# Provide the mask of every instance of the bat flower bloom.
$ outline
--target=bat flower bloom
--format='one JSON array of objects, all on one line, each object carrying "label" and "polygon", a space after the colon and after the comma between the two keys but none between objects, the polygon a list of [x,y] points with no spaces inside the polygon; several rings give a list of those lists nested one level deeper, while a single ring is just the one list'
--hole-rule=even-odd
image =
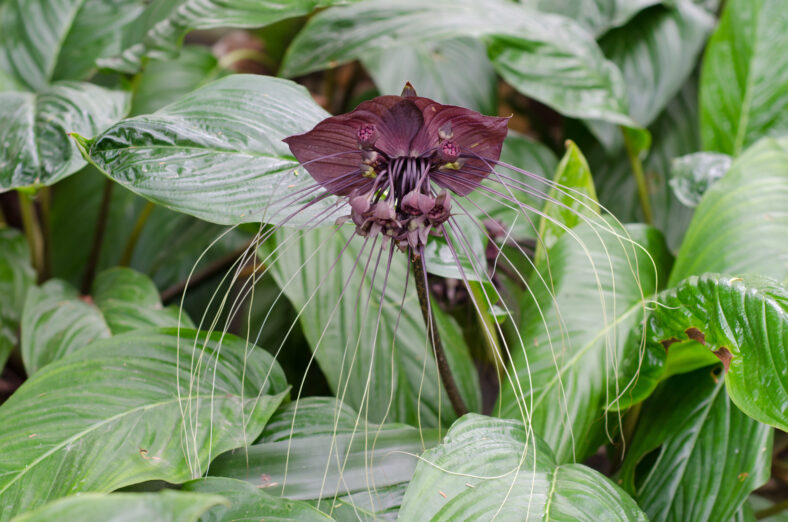
[{"label": "bat flower bloom", "polygon": [[412,86],[408,83],[400,96],[380,96],[362,103],[353,112],[324,119],[308,132],[284,139],[293,154],[320,186],[329,193],[347,198],[350,208],[349,218],[356,226],[357,234],[368,237],[380,234],[392,238],[400,250],[421,253],[430,233],[441,234],[443,224],[452,216],[452,195],[465,196],[474,191],[491,172],[499,158],[507,129],[508,118],[485,116],[472,110],[438,103],[428,98],[417,96]]}]

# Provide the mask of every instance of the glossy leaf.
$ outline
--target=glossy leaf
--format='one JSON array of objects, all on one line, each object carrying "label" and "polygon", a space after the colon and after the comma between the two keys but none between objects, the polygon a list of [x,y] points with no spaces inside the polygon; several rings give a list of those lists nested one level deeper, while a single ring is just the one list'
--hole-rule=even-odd
[{"label": "glossy leaf", "polygon": [[388,48],[363,57],[362,62],[374,80],[381,94],[400,94],[405,83],[409,81],[415,86],[418,94],[444,104],[457,105],[489,115],[497,115],[497,78],[488,58],[483,44],[476,40],[464,37],[440,41],[421,41],[408,46]]},{"label": "glossy leaf", "polygon": [[116,267],[103,272],[96,277],[90,297],[81,297],[76,289],[65,281],[54,279],[48,281],[40,287],[31,288],[28,294],[22,319],[21,352],[27,373],[31,375],[43,366],[87,345],[94,341],[129,331],[160,326],[167,326],[188,328],[194,326],[186,313],[179,313],[178,308],[163,308],[156,288],[146,276],[127,268]]},{"label": "glossy leaf", "polygon": [[[315,184],[310,177],[300,169],[282,138],[306,131],[328,115],[312,99],[306,89],[289,81],[270,77],[246,75],[231,75],[196,90],[153,114],[126,119],[91,140],[79,140],[84,152],[96,166],[120,184],[157,204],[216,223],[227,224],[264,221],[278,224],[288,218],[287,225],[296,226],[312,222],[334,200],[328,199],[294,215],[302,203],[310,199],[310,192],[297,192]],[[331,223],[330,213],[320,215]]]},{"label": "glossy leaf", "polygon": [[28,289],[35,284],[36,274],[31,265],[29,249],[24,236],[18,230],[7,228],[0,228],[0,372],[4,366],[6,359],[17,343],[17,331],[21,318],[23,308]]},{"label": "glossy leaf", "polygon": [[417,45],[425,41],[438,42],[459,37],[485,38],[489,55],[496,70],[506,81],[528,96],[536,99],[569,116],[595,118],[628,125],[632,123],[627,115],[625,87],[618,70],[606,60],[593,39],[582,26],[567,18],[538,11],[504,1],[490,1],[483,4],[472,0],[452,1],[445,0],[427,3],[411,0],[398,0],[394,2],[375,1],[328,9],[314,16],[289,48],[281,72],[285,76],[298,76],[333,66],[395,47]]},{"label": "glossy leaf", "polygon": [[217,60],[208,48],[196,45],[191,45],[183,48],[177,58],[170,60],[153,60],[147,63],[143,72],[139,75],[136,82],[131,115],[149,114],[175,101],[182,96],[218,77],[221,73]]},{"label": "glossy leaf", "polygon": [[651,6],[663,3],[663,0],[589,0],[579,3],[572,0],[525,0],[523,4],[533,7],[541,11],[563,15],[574,19],[586,28],[596,36],[600,36],[612,28],[624,25],[639,12]]},{"label": "glossy leaf", "polygon": [[51,83],[58,80],[81,80],[93,69],[96,58],[116,51],[119,30],[140,13],[145,3],[139,0],[120,0],[109,2],[102,0],[8,0],[0,12],[0,68],[29,90],[42,91]]},{"label": "glossy leaf", "polygon": [[727,2],[719,25],[709,42],[703,62],[700,96],[701,108],[701,131],[704,149],[737,156],[746,148],[764,136],[778,137],[788,132],[788,55],[782,51],[788,44],[788,34],[784,29],[788,21],[788,13],[782,0],[732,0]]},{"label": "glossy leaf", "polygon": [[0,129],[0,142],[3,146],[0,150],[0,191],[20,187],[50,185],[85,166],[85,162],[66,133],[74,132],[86,135],[97,134],[125,115],[129,108],[129,96],[125,92],[106,89],[93,84],[73,82],[61,82],[48,87],[36,94],[25,92],[0,92],[0,121],[5,122]]},{"label": "glossy leaf", "polygon": [[[406,422],[431,428],[454,419],[448,397],[438,379],[437,368],[419,307],[412,275],[405,255],[395,250],[389,264],[388,246],[381,252],[379,243],[372,251],[372,242],[352,235],[352,227],[307,231],[282,231],[277,234],[278,251],[267,261],[268,254],[261,256],[265,264],[272,265],[274,278],[297,311],[301,311],[300,321],[305,335],[332,390],[350,406],[361,410],[370,421]],[[455,322],[436,306],[434,310],[441,337],[451,336],[457,343],[444,343],[448,359],[461,393],[470,409],[478,410],[480,400],[476,371]]]},{"label": "glossy leaf", "polygon": [[593,217],[600,212],[591,171],[585,158],[576,144],[567,139],[566,147],[567,151],[557,167],[553,181],[561,187],[554,186],[550,189],[543,207],[539,227],[535,258],[538,263],[547,254],[545,254],[565,232],[565,228],[573,228],[582,222],[585,217]]},{"label": "glossy leaf", "polygon": [[338,519],[366,520],[396,512],[400,504],[402,486],[410,480],[417,463],[417,457],[424,449],[438,443],[438,430],[422,430],[400,424],[371,424],[351,408],[334,398],[309,397],[287,405],[273,416],[260,441],[247,449],[219,456],[211,465],[210,475],[241,479],[266,492],[294,499],[312,500],[316,507]]},{"label": "glossy leaf", "polygon": [[478,221],[464,215],[457,215],[452,218],[451,224],[445,225],[449,240],[444,237],[431,237],[425,247],[423,257],[427,272],[436,275],[446,278],[463,279],[488,282],[486,251],[487,238]]},{"label": "glossy leaf", "polygon": [[128,26],[122,35],[121,51],[115,56],[97,60],[100,66],[127,73],[134,73],[138,71],[145,57],[159,58],[170,57],[176,52],[186,33],[191,30],[230,27],[242,27],[246,28],[261,27],[288,18],[300,16],[307,14],[317,7],[330,5],[337,0],[290,0],[286,2],[279,0],[166,0],[159,2],[150,3],[134,22]]},{"label": "glossy leaf", "polygon": [[788,200],[788,139],[775,140],[767,138],[752,147],[733,163],[725,176],[709,189],[698,206],[677,258],[670,280],[671,286],[692,275],[699,275],[705,272],[715,272],[739,275],[746,273],[756,273],[784,282],[788,280],[788,215],[785,211]]},{"label": "glossy leaf", "polygon": [[218,505],[214,507],[200,517],[201,522],[247,522],[286,520],[310,522],[315,521],[329,521],[333,519],[304,501],[296,501],[273,496],[246,482],[229,478],[207,477],[188,482],[183,486],[182,491],[213,495],[220,495],[229,501],[229,505]]},{"label": "glossy leaf", "polygon": [[724,175],[730,167],[732,158],[725,154],[705,152],[698,152],[674,159],[672,164],[670,185],[679,200],[684,204],[695,208],[709,187]]},{"label": "glossy leaf", "polygon": [[498,405],[502,416],[521,419],[520,405],[527,407],[534,430],[554,450],[558,462],[582,461],[593,453],[608,434],[616,433],[620,428],[615,419],[605,423],[605,411],[624,408],[645,398],[661,377],[664,347],[642,346],[636,327],[645,318],[647,302],[666,278],[670,257],[660,233],[652,228],[636,225],[613,229],[622,238],[614,237],[613,232],[592,228],[586,223],[564,234],[549,251],[546,260],[539,264],[529,282],[534,298],[527,294],[522,303],[523,309],[518,338],[510,341],[512,356],[511,366],[516,373],[516,383],[504,383]]},{"label": "glossy leaf", "polygon": [[469,414],[454,423],[442,444],[425,452],[408,487],[399,515],[401,520],[516,520],[531,519],[550,521],[646,521],[646,517],[630,497],[601,473],[579,464],[558,465],[546,444],[526,431],[519,421],[504,420]]},{"label": "glossy leaf", "polygon": [[90,493],[60,499],[15,518],[13,522],[49,522],[55,520],[70,520],[84,522],[121,522],[133,520],[152,520],[178,522],[197,522],[202,520],[207,511],[213,507],[228,502],[224,497],[213,494],[176,492],[171,490],[164,490],[158,493],[117,493],[109,495]]},{"label": "glossy leaf", "polygon": [[[625,488],[631,492],[652,521],[730,520],[752,491],[765,483],[770,477],[772,429],[746,416],[733,405],[726,395],[724,383],[708,367],[692,373],[676,376],[666,381],[645,404],[633,439],[630,443],[620,476]],[[644,470],[637,467],[649,453],[654,464]]]},{"label": "glossy leaf", "polygon": [[256,437],[288,391],[284,375],[270,355],[231,335],[215,333],[207,338],[194,330],[170,330],[132,332],[96,342],[43,368],[23,384],[0,408],[0,423],[6,427],[0,435],[4,458],[0,462],[0,495],[3,499],[1,520],[41,505],[50,500],[79,492],[107,492],[130,484],[156,479],[177,483],[201,475],[213,455],[247,444]]},{"label": "glossy leaf", "polygon": [[727,367],[725,378],[728,393],[739,408],[752,417],[764,423],[788,430],[788,378],[784,369],[788,366],[788,291],[774,280],[757,276],[732,277],[714,274],[691,277],[659,296],[660,306],[653,311],[649,320],[648,341],[655,346],[668,344],[674,340],[694,339],[715,352]]}]

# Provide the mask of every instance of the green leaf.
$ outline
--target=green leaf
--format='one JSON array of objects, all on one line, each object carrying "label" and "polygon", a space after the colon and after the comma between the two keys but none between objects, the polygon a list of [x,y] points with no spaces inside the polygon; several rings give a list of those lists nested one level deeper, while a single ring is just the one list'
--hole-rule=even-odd
[{"label": "green leaf", "polygon": [[265,26],[284,19],[308,14],[315,8],[337,3],[337,0],[290,0],[284,3],[277,0],[164,0],[150,3],[134,22],[128,25],[122,35],[121,52],[114,56],[97,60],[100,66],[127,73],[135,73],[140,69],[145,57],[157,58],[170,57],[175,54],[186,33],[192,30],[231,27],[253,28]]},{"label": "green leaf", "polygon": [[784,50],[788,45],[788,32],[783,30],[788,22],[788,13],[782,0],[729,0],[726,4],[720,23],[709,42],[703,63],[700,93],[701,115],[701,131],[704,149],[738,156],[744,149],[764,136],[778,136],[788,133],[788,57]]},{"label": "green leaf", "polygon": [[757,273],[784,282],[788,280],[788,215],[785,211],[788,200],[788,138],[777,140],[765,138],[735,160],[726,174],[706,192],[697,208],[678,255],[669,283],[672,287],[684,278],[706,272],[714,272],[734,274]]},{"label": "green leaf", "polygon": [[[394,251],[389,267],[388,243],[381,247],[354,235],[352,226],[304,231],[282,230],[276,234],[277,250],[273,255],[262,255],[263,263],[271,266],[274,279],[300,315],[301,326],[319,365],[333,391],[351,406],[360,410],[373,422],[394,421],[431,427],[454,420],[448,396],[441,386],[437,368],[424,324],[406,254]],[[480,409],[480,393],[476,371],[455,321],[436,306],[433,310],[441,337],[450,336],[458,342],[444,343],[445,351],[462,396],[471,411]]]},{"label": "green leaf", "polygon": [[568,18],[541,12],[503,1],[489,1],[482,4],[473,0],[422,2],[415,0],[365,2],[345,7],[330,8],[314,16],[290,46],[281,70],[282,75],[292,77],[327,68],[391,48],[418,45],[425,41],[439,42],[459,37],[486,38],[489,55],[496,70],[505,80],[521,92],[546,104],[565,115],[576,117],[595,118],[627,125],[633,124],[627,114],[625,86],[619,72],[614,65],[607,61],[593,39],[583,27]]},{"label": "green leaf", "polygon": [[213,507],[228,502],[225,498],[217,495],[201,493],[186,493],[169,490],[164,490],[157,493],[117,493],[109,495],[91,493],[59,499],[44,506],[15,518],[13,522],[49,522],[55,520],[70,520],[84,522],[121,522],[131,520],[153,520],[177,522],[194,522],[201,521],[206,512]]},{"label": "green leaf", "polygon": [[381,94],[400,94],[405,83],[409,81],[414,85],[419,95],[430,98],[441,103],[466,107],[485,114],[497,115],[497,79],[483,44],[473,39],[463,37],[440,41],[420,41],[408,46],[388,48],[364,56],[362,62],[374,80]]},{"label": "green leaf", "polygon": [[65,281],[53,279],[41,286],[31,288],[28,294],[22,318],[21,352],[27,373],[31,375],[43,366],[87,345],[94,341],[129,331],[160,326],[193,328],[193,324],[185,312],[181,314],[177,308],[163,308],[156,288],[146,276],[127,268],[116,267],[100,273],[95,280],[90,297],[80,297],[79,292]]},{"label": "green leaf", "polygon": [[479,222],[463,214],[453,216],[453,226],[449,224],[445,225],[446,231],[449,235],[449,241],[444,237],[430,237],[424,249],[423,257],[427,272],[441,277],[477,281],[488,282],[486,250],[487,238]]},{"label": "green leaf", "polygon": [[36,274],[31,264],[29,249],[24,236],[15,229],[7,228],[0,228],[0,372],[4,366],[6,359],[17,343],[17,329],[19,325],[26,296],[29,288],[35,284]]},{"label": "green leaf", "polygon": [[[663,232],[672,252],[678,250],[692,215],[692,210],[681,203],[671,189],[668,183],[673,158],[699,150],[700,146],[697,118],[697,93],[694,82],[690,80],[649,128],[653,139],[650,150],[642,160],[650,196],[654,225]],[[613,157],[600,146],[595,147],[583,146],[594,176],[595,184],[601,205],[623,222],[643,221],[636,186],[627,155],[623,150]]]},{"label": "green leaf", "polygon": [[521,418],[520,406],[526,406],[535,432],[551,446],[559,462],[581,461],[594,453],[606,435],[619,430],[616,418],[606,424],[604,415],[608,409],[619,410],[646,397],[662,374],[664,347],[642,346],[637,327],[645,317],[647,302],[666,278],[670,260],[663,238],[657,230],[639,224],[606,230],[584,224],[564,234],[549,251],[547,259],[538,265],[528,284],[534,295],[526,294],[519,331],[519,338],[513,341],[511,367],[516,371],[515,382],[504,383],[498,405],[503,417]]},{"label": "green leaf", "polygon": [[245,445],[260,433],[267,420],[288,393],[283,373],[269,354],[236,337],[219,332],[209,336],[192,330],[133,331],[94,343],[44,367],[20,387],[0,408],[0,425],[6,427],[0,435],[4,458],[0,462],[0,494],[4,500],[0,516],[3,520],[59,497],[87,491],[108,492],[130,484],[157,479],[177,483],[203,474],[212,456]]},{"label": "green leaf", "polygon": [[553,186],[549,191],[543,207],[537,236],[539,240],[536,246],[535,259],[537,263],[545,257],[546,253],[565,232],[565,228],[572,228],[584,221],[586,217],[592,218],[600,214],[600,210],[591,172],[585,157],[574,142],[567,140],[566,145],[567,151],[557,167],[553,181],[561,187]]},{"label": "green leaf", "polygon": [[724,175],[730,167],[732,158],[725,154],[705,152],[699,152],[675,158],[672,163],[670,185],[678,199],[685,205],[692,207],[696,207],[709,187]]},{"label": "green leaf", "polygon": [[200,518],[200,522],[224,522],[289,520],[306,522],[317,521],[329,521],[333,519],[305,502],[286,499],[273,496],[246,482],[234,479],[217,477],[207,477],[184,483],[182,490],[195,493],[219,495],[229,500],[230,506],[216,506]]},{"label": "green leaf", "polygon": [[401,499],[401,489],[412,477],[419,455],[427,448],[438,444],[438,430],[422,430],[400,424],[371,424],[349,407],[334,398],[309,397],[287,405],[273,416],[260,441],[243,452],[225,453],[211,464],[210,475],[241,479],[266,492],[294,499],[313,500],[317,508],[338,519],[366,520],[397,512]]},{"label": "green leaf", "polygon": [[546,444],[526,431],[519,422],[468,414],[454,424],[441,445],[424,453],[405,494],[399,516],[403,520],[521,520],[527,518],[549,521],[643,521],[648,520],[630,497],[601,473],[579,464],[558,465]]},{"label": "green leaf", "polygon": [[[160,205],[216,223],[229,224],[261,221],[279,223],[293,215],[300,205],[310,199],[309,194],[287,197],[315,183],[302,169],[296,170],[297,163],[282,138],[304,132],[329,115],[314,102],[306,89],[288,80],[252,75],[232,75],[210,83],[152,114],[126,119],[91,140],[80,140],[83,151],[104,173],[130,190]],[[293,226],[309,224],[335,200],[328,198],[293,217],[286,224]]]},{"label": "green leaf", "polygon": [[131,114],[136,115],[152,113],[219,76],[221,72],[217,60],[208,48],[196,45],[190,45],[183,48],[177,58],[170,60],[153,60],[146,64],[145,69],[137,78],[135,88]]},{"label": "green leaf", "polygon": [[137,0],[120,0],[109,2],[102,0],[8,0],[0,11],[0,67],[21,84],[34,91],[45,90],[46,86],[57,80],[80,80],[85,78],[94,67],[95,58],[117,51],[118,32],[143,10],[144,2]]},{"label": "green leaf", "polygon": [[0,151],[0,191],[21,187],[50,185],[82,168],[86,164],[67,134],[73,132],[90,135],[100,132],[125,115],[129,107],[129,96],[125,92],[106,89],[93,84],[73,82],[59,82],[36,94],[24,92],[0,92],[0,119],[4,124],[0,129],[0,143],[4,144]]},{"label": "green leaf", "polygon": [[788,376],[784,370],[788,365],[788,291],[775,281],[759,276],[732,277],[713,274],[691,277],[661,294],[658,299],[662,306],[655,308],[648,322],[648,341],[652,346],[668,345],[674,340],[694,339],[714,351],[727,367],[725,377],[728,393],[735,404],[748,415],[764,423],[788,430]]},{"label": "green leaf", "polygon": [[541,11],[563,15],[574,19],[586,28],[596,36],[600,36],[612,28],[624,25],[639,12],[653,5],[661,4],[664,0],[588,0],[579,3],[574,0],[523,0],[524,5],[533,7]]},{"label": "green leaf", "polygon": [[[722,382],[707,368],[668,379],[645,404],[633,439],[628,446],[620,476],[625,488],[630,491],[652,521],[730,520],[752,491],[766,483],[770,476],[772,440],[772,429],[749,418],[730,403]],[[654,464],[645,469],[638,467],[649,453]]]}]

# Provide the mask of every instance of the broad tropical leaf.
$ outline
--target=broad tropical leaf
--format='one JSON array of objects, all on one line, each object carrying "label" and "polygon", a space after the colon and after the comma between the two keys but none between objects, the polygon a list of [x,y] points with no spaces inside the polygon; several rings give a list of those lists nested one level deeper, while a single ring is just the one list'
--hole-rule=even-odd
[{"label": "broad tropical leaf", "polygon": [[337,0],[289,0],[285,2],[278,0],[165,0],[148,4],[146,9],[130,24],[126,27],[122,35],[121,50],[117,55],[97,60],[100,66],[128,73],[135,73],[140,69],[145,57],[159,58],[170,57],[177,52],[178,46],[187,32],[191,30],[230,27],[240,27],[249,28],[265,26],[284,19],[307,14],[316,8],[337,3]]},{"label": "broad tropical leaf", "polygon": [[157,479],[177,483],[201,475],[212,457],[224,451],[249,444],[260,433],[268,419],[288,393],[283,372],[268,353],[226,333],[209,335],[191,330],[137,331],[98,341],[43,368],[21,386],[0,408],[0,444],[3,448],[0,472],[1,521],[41,505],[50,500],[79,492],[107,492],[142,481]]},{"label": "broad tropical leaf", "polygon": [[280,74],[292,77],[333,66],[395,47],[419,45],[426,41],[438,42],[459,37],[484,38],[494,67],[503,78],[521,92],[550,106],[561,113],[575,117],[596,118],[627,125],[633,124],[627,113],[625,87],[619,71],[606,60],[593,39],[583,27],[566,17],[545,13],[519,5],[501,1],[476,2],[471,0],[453,1],[444,0],[426,3],[414,0],[382,1],[378,0],[345,7],[330,8],[314,16],[289,48]]},{"label": "broad tropical leaf", "polygon": [[558,14],[573,18],[591,31],[595,36],[599,36],[611,29],[625,24],[640,11],[654,5],[661,4],[664,0],[589,0],[579,3],[573,0],[523,0],[523,4],[533,7],[541,11]]},{"label": "broad tropical leaf", "polygon": [[177,308],[163,308],[155,285],[144,275],[127,268],[117,267],[105,271],[97,276],[90,296],[81,297],[76,289],[63,280],[51,279],[40,287],[31,288],[28,294],[22,318],[21,352],[27,374],[31,375],[43,366],[87,345],[94,341],[129,331],[148,328],[169,326],[194,327],[186,312],[180,313]]},{"label": "broad tropical leaf", "polygon": [[720,24],[711,38],[703,62],[700,91],[701,113],[701,131],[704,149],[737,156],[746,148],[764,136],[778,137],[788,133],[788,54],[782,51],[788,44],[788,33],[784,29],[788,23],[788,11],[781,0],[729,0],[726,5]]},{"label": "broad tropical leaf", "polygon": [[784,282],[788,281],[788,216],[786,209],[788,198],[788,137],[777,140],[765,138],[735,160],[726,174],[708,190],[699,204],[680,250],[669,283],[672,287],[689,276],[710,272],[726,273],[736,276],[747,273],[756,273]]},{"label": "broad tropical leaf", "polygon": [[670,185],[678,199],[687,206],[694,207],[698,204],[708,188],[725,174],[730,167],[732,158],[726,154],[706,152],[698,152],[673,159]]},{"label": "broad tropical leaf", "polygon": [[381,94],[399,94],[406,82],[410,81],[415,87],[419,95],[430,98],[440,103],[462,106],[489,115],[497,115],[497,79],[483,44],[473,39],[464,37],[440,41],[423,41],[406,46],[389,48],[365,56],[362,61],[374,80]]},{"label": "broad tropical leaf", "polygon": [[116,493],[110,495],[91,493],[68,497],[54,501],[32,511],[15,518],[13,522],[49,522],[55,520],[89,522],[121,522],[133,520],[149,520],[177,522],[196,522],[204,520],[207,511],[214,506],[227,503],[227,499],[215,494],[178,492],[166,489],[157,493]]},{"label": "broad tropical leaf", "polygon": [[[630,492],[653,521],[702,521],[730,520],[751,492],[769,479],[772,450],[772,429],[748,417],[736,408],[728,398],[723,381],[708,367],[692,373],[676,376],[664,382],[656,393],[645,403],[633,440],[628,443],[626,458],[620,473],[623,487]],[[653,465],[638,467],[650,453]]]},{"label": "broad tropical leaf", "polygon": [[618,234],[585,224],[565,233],[550,250],[528,282],[533,294],[525,294],[518,337],[509,341],[516,381],[503,384],[498,406],[502,416],[522,419],[521,407],[527,408],[535,433],[547,442],[555,453],[558,462],[582,461],[595,451],[601,442],[619,430],[619,418],[605,419],[607,409],[621,409],[646,397],[661,376],[664,347],[642,346],[636,329],[645,317],[647,302],[667,278],[670,257],[661,234],[655,229],[639,225],[611,229]]},{"label": "broad tropical leaf", "polygon": [[231,75],[200,88],[152,114],[126,119],[91,140],[79,139],[82,150],[101,171],[132,191],[160,205],[216,223],[229,224],[261,221],[279,223],[290,217],[288,225],[295,226],[309,223],[334,200],[328,199],[296,214],[301,204],[311,199],[310,192],[297,192],[312,185],[312,179],[299,169],[283,138],[306,131],[328,115],[312,99],[306,89],[290,81],[269,77],[246,75]]},{"label": "broad tropical leaf", "polygon": [[24,236],[16,230],[8,228],[0,228],[0,371],[4,367],[6,359],[17,343],[17,329],[19,325],[26,296],[29,288],[35,284],[36,274],[31,265],[29,249]]},{"label": "broad tropical leaf", "polygon": [[144,2],[140,0],[56,0],[8,0],[0,11],[0,71],[4,70],[20,86],[32,91],[44,91],[49,84],[59,80],[83,80],[95,67],[94,63],[97,58],[117,51],[119,30],[144,10]]},{"label": "broad tropical leaf", "polygon": [[0,93],[0,142],[3,146],[0,150],[0,191],[21,187],[50,185],[83,167],[85,162],[67,134],[73,132],[86,135],[98,134],[125,115],[129,108],[129,93],[104,88],[92,84],[76,82],[59,82],[36,93],[9,91]]},{"label": "broad tropical leaf", "polygon": [[[379,245],[373,253],[372,243],[351,235],[353,230],[345,227],[303,231],[282,231],[277,234],[278,247],[275,253],[261,255],[264,263],[272,266],[274,278],[300,315],[300,321],[306,337],[329,384],[342,400],[363,412],[370,421],[404,422],[432,427],[451,422],[454,418],[448,397],[440,384],[436,365],[414,289],[413,275],[408,276],[409,265],[404,254],[395,251],[389,267],[388,249],[378,257]],[[479,409],[480,399],[477,375],[456,323],[435,305],[434,309],[441,337],[448,336],[457,342],[444,343],[449,363],[466,404],[473,412]]]},{"label": "broad tropical leaf", "polygon": [[726,366],[725,379],[728,393],[739,408],[752,417],[764,423],[788,430],[788,378],[784,370],[788,365],[788,291],[774,280],[757,276],[736,277],[713,274],[691,277],[657,297],[661,305],[652,311],[648,324],[648,340],[655,348],[661,344],[668,347],[669,361],[671,342],[692,339],[699,342],[714,352]]},{"label": "broad tropical leaf", "polygon": [[442,444],[425,452],[420,460],[403,500],[400,515],[401,520],[520,520],[529,519],[551,521],[643,521],[648,520],[631,497],[600,473],[580,464],[558,464],[546,443],[526,431],[521,422],[468,414],[452,426]]}]

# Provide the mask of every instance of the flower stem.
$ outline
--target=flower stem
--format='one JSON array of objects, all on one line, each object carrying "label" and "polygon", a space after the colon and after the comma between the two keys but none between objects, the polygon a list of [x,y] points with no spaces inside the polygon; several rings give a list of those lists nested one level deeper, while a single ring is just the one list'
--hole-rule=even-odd
[{"label": "flower stem", "polygon": [[155,206],[153,202],[147,202],[141,211],[130,234],[124,249],[119,265],[122,266],[128,266],[130,263],[137,243],[147,220]]},{"label": "flower stem", "polygon": [[450,369],[436,324],[435,316],[432,310],[427,285],[426,271],[422,256],[418,254],[412,257],[412,266],[417,294],[430,341],[435,355],[441,380],[448,395],[455,414],[459,417],[469,412],[462,398]]},{"label": "flower stem", "polygon": [[649,225],[653,225],[653,220],[648,188],[646,181],[642,164],[640,160],[639,153],[628,132],[622,127],[622,132],[627,153],[632,169],[633,174],[637,185],[638,194],[644,218],[645,223]]},{"label": "flower stem", "polygon": [[18,190],[20,211],[23,227],[30,251],[33,264],[40,279],[44,273],[43,238],[39,221],[36,215],[32,196]]},{"label": "flower stem", "polygon": [[480,312],[476,314],[482,332],[482,336],[488,352],[488,356],[495,367],[500,383],[505,376],[504,362],[502,358],[502,353],[497,335],[498,327],[495,319],[487,306],[488,300],[480,282],[474,281],[469,281],[469,287],[474,300],[478,304]]},{"label": "flower stem", "polygon": [[95,230],[91,250],[89,256],[86,270],[82,280],[81,291],[83,295],[89,294],[96,272],[100,257],[101,249],[105,232],[114,181],[107,179],[104,186],[99,212],[95,226]]}]

